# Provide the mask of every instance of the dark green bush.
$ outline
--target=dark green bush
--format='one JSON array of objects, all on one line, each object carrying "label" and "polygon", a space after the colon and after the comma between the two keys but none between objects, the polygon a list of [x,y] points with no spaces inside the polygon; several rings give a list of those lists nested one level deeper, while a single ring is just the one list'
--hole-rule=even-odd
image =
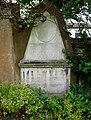
[{"label": "dark green bush", "polygon": [[86,49],[84,50],[84,54],[82,56],[75,54],[77,55],[73,54],[72,54],[67,51],[63,49],[63,52],[67,60],[68,60],[68,64],[73,65],[72,70],[73,72],[77,74],[77,81],[76,79],[77,84],[81,87],[83,87],[84,91],[85,92],[91,90],[91,61],[89,53],[89,48],[88,50],[89,46],[85,46],[87,47],[83,49]]},{"label": "dark green bush", "polygon": [[[80,88],[79,86],[80,92],[78,93],[79,92],[75,90],[78,89],[78,86],[76,86],[74,87],[75,91],[73,90],[67,93],[65,97],[67,101],[68,100],[69,101],[69,105],[73,104],[72,105],[72,109],[70,110],[72,114],[71,114],[67,116],[69,117],[71,115],[71,116],[76,115],[76,118],[78,115],[79,120],[90,120],[91,118],[91,99],[86,97],[84,93],[80,91],[82,90]],[[65,108],[65,105],[64,106]]]},{"label": "dark green bush", "polygon": [[17,120],[18,120],[18,117],[21,120],[90,120],[91,118],[91,103],[90,99],[86,98],[83,94],[79,93],[80,94],[75,94],[78,92],[73,92],[76,90],[69,91],[62,99],[60,96],[56,96],[52,94],[46,93],[45,91],[41,91],[41,89],[34,88],[30,87],[30,85],[21,84],[17,84],[13,83],[11,84],[3,83],[1,84],[0,85],[0,92],[1,104],[0,109],[1,109],[0,113],[1,115],[1,119],[3,118],[6,120],[13,120],[13,118]]}]

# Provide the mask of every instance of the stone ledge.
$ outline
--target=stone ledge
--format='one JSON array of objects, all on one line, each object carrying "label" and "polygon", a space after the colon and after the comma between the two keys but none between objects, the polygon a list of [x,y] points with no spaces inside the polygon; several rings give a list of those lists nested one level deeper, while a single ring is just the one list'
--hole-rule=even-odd
[{"label": "stone ledge", "polygon": [[56,59],[56,61],[52,60],[50,61],[35,61],[25,62],[21,61],[19,64],[20,69],[21,67],[24,68],[61,68],[59,67],[65,68],[63,67],[68,67],[68,68],[72,66],[73,65],[69,65],[68,66],[67,61],[63,60],[58,61],[60,60],[57,61]]}]

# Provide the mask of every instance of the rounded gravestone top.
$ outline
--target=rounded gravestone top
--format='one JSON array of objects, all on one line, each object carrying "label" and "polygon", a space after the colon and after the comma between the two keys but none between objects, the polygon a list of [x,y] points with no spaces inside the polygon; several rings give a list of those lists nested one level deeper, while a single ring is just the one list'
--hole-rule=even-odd
[{"label": "rounded gravestone top", "polygon": [[55,37],[56,35],[57,27],[55,23],[55,21],[51,20],[53,21],[49,20],[46,20],[46,21],[42,23],[35,28],[35,33],[37,37],[38,40],[44,42],[48,42],[52,41]]}]

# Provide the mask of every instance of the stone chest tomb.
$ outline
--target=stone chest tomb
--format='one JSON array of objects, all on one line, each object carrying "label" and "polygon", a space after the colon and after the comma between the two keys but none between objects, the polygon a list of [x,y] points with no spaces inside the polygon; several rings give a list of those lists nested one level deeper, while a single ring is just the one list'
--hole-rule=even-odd
[{"label": "stone chest tomb", "polygon": [[[46,3],[42,3],[40,11],[44,14],[43,15],[42,17],[39,17],[35,20],[36,24],[32,29],[31,32],[25,52],[22,60],[20,60],[19,67],[20,65],[20,70],[21,80],[25,81],[25,83],[30,84],[34,87],[40,87],[40,88],[52,93],[62,93],[69,89],[68,88],[70,84],[70,66],[68,66],[66,60],[62,51],[64,49],[69,49],[70,44],[66,45],[66,44],[69,40],[68,33],[67,33],[63,30],[63,26],[66,24],[63,21],[63,19],[60,14],[58,10],[47,1]],[[59,23],[60,20],[60,18],[63,23],[64,24]],[[44,18],[46,19],[42,20],[44,16]],[[54,9],[55,13],[53,11]]]}]

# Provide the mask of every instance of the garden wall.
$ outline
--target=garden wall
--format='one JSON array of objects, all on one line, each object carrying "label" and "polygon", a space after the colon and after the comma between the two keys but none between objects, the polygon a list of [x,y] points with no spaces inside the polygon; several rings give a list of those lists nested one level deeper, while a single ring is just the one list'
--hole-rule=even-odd
[{"label": "garden wall", "polygon": [[12,39],[13,39],[12,33],[12,29],[11,24],[8,19],[0,19],[0,82],[3,81],[8,81],[6,80],[10,81],[14,80],[14,50],[13,43]]}]

